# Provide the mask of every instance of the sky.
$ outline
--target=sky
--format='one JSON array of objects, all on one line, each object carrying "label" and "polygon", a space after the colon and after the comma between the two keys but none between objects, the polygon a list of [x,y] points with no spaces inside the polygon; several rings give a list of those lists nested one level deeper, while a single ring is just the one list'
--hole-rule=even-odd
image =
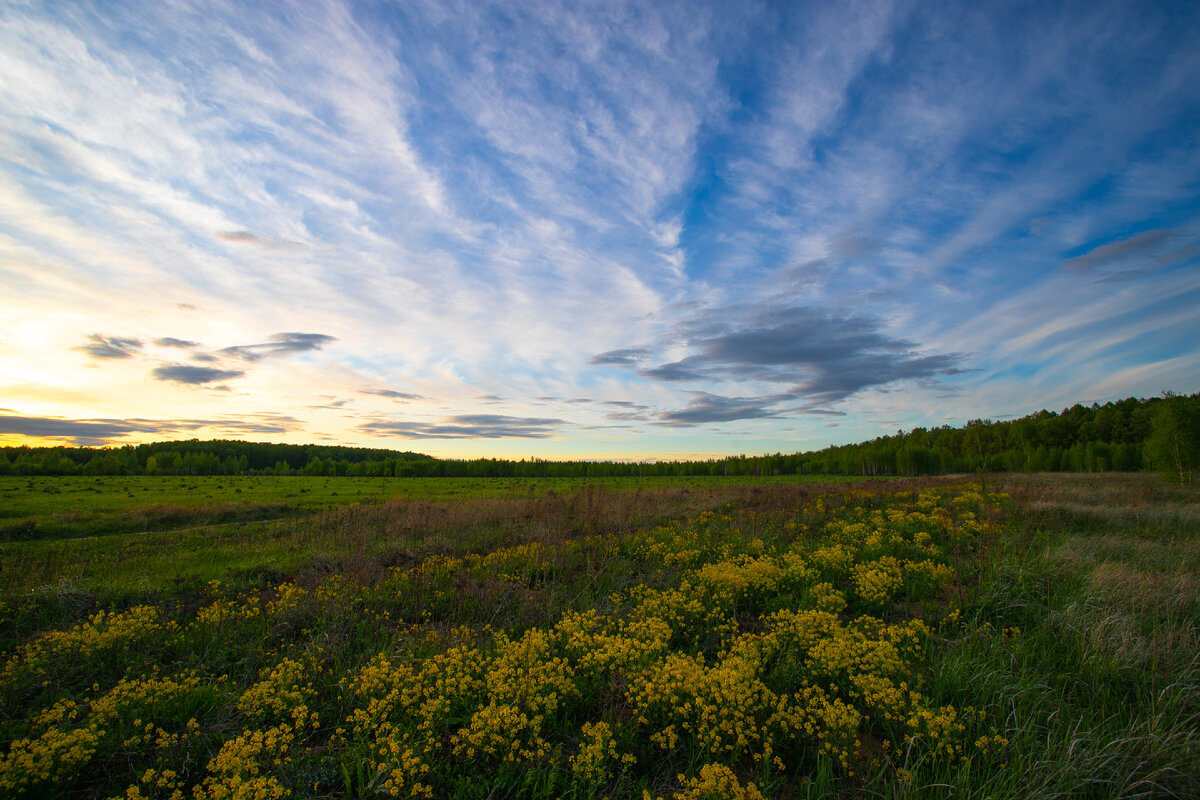
[{"label": "sky", "polygon": [[454,457],[653,459],[806,451],[908,430],[1200,388],[1200,7],[1195,2],[560,2],[240,2],[169,0],[91,4],[8,0],[0,5],[0,444],[114,445],[190,438],[352,444]]}]

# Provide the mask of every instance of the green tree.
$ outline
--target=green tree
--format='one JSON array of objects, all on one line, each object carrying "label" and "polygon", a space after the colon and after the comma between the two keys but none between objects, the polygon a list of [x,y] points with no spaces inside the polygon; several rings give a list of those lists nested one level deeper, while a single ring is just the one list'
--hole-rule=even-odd
[{"label": "green tree", "polygon": [[1200,462],[1200,395],[1185,397],[1167,393],[1159,402],[1145,446],[1147,463],[1169,480],[1178,480],[1181,487],[1191,484],[1195,470]]}]

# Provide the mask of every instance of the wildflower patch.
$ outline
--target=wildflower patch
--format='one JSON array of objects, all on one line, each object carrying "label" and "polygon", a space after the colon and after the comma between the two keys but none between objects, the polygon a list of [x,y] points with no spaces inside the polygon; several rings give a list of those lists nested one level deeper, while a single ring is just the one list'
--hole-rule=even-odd
[{"label": "wildflower patch", "polygon": [[[1000,498],[969,487],[887,496],[856,492],[780,512],[728,507],[626,534],[520,544],[457,556],[438,555],[388,570],[366,586],[338,573],[307,582],[292,578],[257,592],[230,592],[214,582],[192,606],[144,605],[98,612],[80,624],[31,637],[13,649],[0,670],[9,740],[0,756],[0,792],[8,796],[167,798],[202,800],[320,796],[447,797],[492,791],[530,797],[788,798],[815,775],[852,791],[866,770],[907,778],[914,763],[935,771],[1002,756],[1006,742],[979,711],[935,702],[924,677],[926,645],[954,611],[948,595],[958,581],[955,554],[971,554],[993,533]],[[494,625],[503,608],[514,623]]]}]

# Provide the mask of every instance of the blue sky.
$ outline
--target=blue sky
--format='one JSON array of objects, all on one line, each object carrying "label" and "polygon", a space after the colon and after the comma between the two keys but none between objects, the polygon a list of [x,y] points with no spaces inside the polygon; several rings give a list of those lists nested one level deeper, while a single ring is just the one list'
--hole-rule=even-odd
[{"label": "blue sky", "polygon": [[374,2],[180,3],[4,3],[0,17],[0,442],[110,444],[188,437],[362,444],[453,456],[661,458],[805,450],[911,429],[1200,387],[1200,9],[1195,3],[866,3]]}]

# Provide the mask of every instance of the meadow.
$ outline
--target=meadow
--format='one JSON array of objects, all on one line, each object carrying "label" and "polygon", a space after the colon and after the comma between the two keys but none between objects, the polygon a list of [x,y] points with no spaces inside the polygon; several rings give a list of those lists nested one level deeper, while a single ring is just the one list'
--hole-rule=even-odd
[{"label": "meadow", "polygon": [[[700,490],[803,481],[799,476],[723,477],[483,478],[403,478],[280,476],[132,476],[0,476],[0,541],[57,538],[77,538],[115,533],[142,533],[224,523],[286,518],[323,510],[394,501],[432,502],[537,496],[549,494],[570,495],[585,487],[621,492],[672,489]],[[821,477],[822,482],[838,481],[837,477]]]},{"label": "meadow", "polygon": [[0,797],[159,798],[490,797],[578,798],[993,797],[1195,797],[1200,786],[1200,497],[1145,475],[1035,475],[840,483],[744,478],[549,482],[308,478],[19,478],[0,483],[10,540],[0,543]]}]

